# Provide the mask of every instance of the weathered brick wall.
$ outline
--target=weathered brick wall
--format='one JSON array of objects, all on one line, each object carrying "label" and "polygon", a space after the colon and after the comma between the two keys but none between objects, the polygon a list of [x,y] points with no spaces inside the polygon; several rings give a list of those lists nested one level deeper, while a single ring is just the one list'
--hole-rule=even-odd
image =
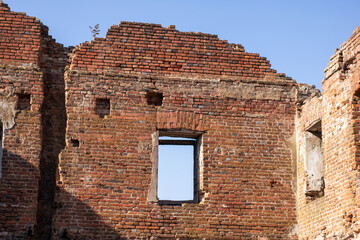
[{"label": "weathered brick wall", "polygon": [[16,62],[19,64],[36,64],[39,60],[38,56],[40,48],[41,34],[41,25],[39,20],[35,18],[26,16],[25,13],[19,13],[11,12],[8,6],[1,1],[0,2],[0,22],[1,26],[0,51],[0,57],[1,61]]},{"label": "weathered brick wall", "polygon": [[4,153],[2,161],[2,177],[0,181],[0,230],[1,238],[22,238],[28,234],[29,230],[33,232],[33,228],[36,223],[36,217],[38,190],[38,181],[40,177],[39,168],[39,162],[41,151],[41,120],[40,109],[43,99],[42,73],[37,66],[40,46],[40,37],[41,27],[38,20],[28,17],[23,14],[14,13],[10,11],[7,5],[0,3],[0,57],[1,101],[9,104],[2,110],[2,114],[11,109],[10,103],[17,104],[19,94],[30,94],[30,108],[26,107],[16,115],[16,124],[10,129],[4,130],[4,139],[3,143]]},{"label": "weathered brick wall", "polygon": [[[357,161],[358,143],[358,124],[359,120],[357,89],[357,85],[359,81],[359,29],[357,29],[351,38],[336,51],[325,71],[325,79],[323,83],[322,104],[318,98],[311,99],[303,106],[301,116],[298,120],[297,128],[298,132],[299,155],[298,164],[298,211],[299,233],[300,239],[355,239],[359,233],[359,173]],[[325,184],[324,195],[313,199],[304,197],[304,185],[305,179],[303,165],[304,148],[300,147],[304,144],[304,129],[309,120],[322,117],[322,144],[324,171],[324,180]]]},{"label": "weathered brick wall", "polygon": [[60,152],[65,146],[66,117],[65,104],[65,92],[64,71],[68,58],[69,48],[64,48],[63,45],[56,43],[54,39],[47,34],[48,30],[47,27],[43,26],[42,41],[42,53],[40,56],[40,65],[43,76],[43,84],[44,99],[41,110],[42,120],[42,150],[40,162],[41,175],[41,179],[39,183],[39,191],[37,215],[37,225],[36,234],[38,239],[49,239],[51,235],[51,224],[53,216],[56,181],[58,178],[58,156]]},{"label": "weathered brick wall", "polygon": [[[156,238],[259,239],[288,239],[296,237],[295,200],[291,151],[286,142],[294,132],[295,99],[297,86],[294,81],[270,70],[268,61],[255,54],[245,53],[242,47],[230,45],[214,36],[206,34],[182,33],[170,28],[162,28],[158,25],[123,23],[110,29],[106,39],[100,39],[78,46],[72,54],[70,65],[65,77],[67,122],[66,147],[61,154],[59,190],[56,199],[57,209],[53,224],[55,237],[112,239],[117,238]],[[159,129],[181,129],[202,131],[202,161],[200,165],[200,204],[184,204],[180,206],[162,205],[148,201],[152,172],[152,135]],[[110,114],[102,118],[96,114],[96,102],[98,98],[110,100]],[[164,93],[162,106],[147,105],[146,94],[149,90]]]},{"label": "weathered brick wall", "polygon": [[354,32],[353,36],[350,39],[348,45],[344,45],[348,50],[344,55],[344,59],[346,63],[345,71],[344,73],[346,77],[350,79],[353,83],[353,92],[354,96],[352,100],[353,105],[352,120],[353,130],[355,142],[355,160],[350,167],[357,170],[356,175],[353,182],[352,188],[356,190],[354,200],[355,204],[355,210],[352,218],[349,219],[349,224],[352,224],[352,228],[357,236],[359,235],[360,231],[360,205],[359,207],[360,199],[360,182],[359,184],[360,176],[359,172],[360,168],[360,94],[359,96],[360,88],[360,26]]},{"label": "weathered brick wall", "polygon": [[[29,17],[22,13],[11,12],[8,6],[0,1],[0,83],[1,121],[4,126],[2,169],[2,177],[0,181],[0,239],[17,239],[32,238],[35,233],[37,222],[41,221],[44,208],[38,206],[38,199],[41,200],[49,194],[49,189],[43,186],[39,190],[39,180],[44,181],[46,175],[50,170],[40,162],[52,156],[51,162],[57,163],[57,155],[55,151],[60,152],[59,146],[64,130],[54,132],[54,138],[49,138],[46,133],[59,126],[57,122],[61,121],[65,122],[65,114],[59,115],[55,111],[64,111],[64,90],[63,71],[66,61],[65,49],[60,45],[55,43],[47,33],[47,28],[41,24],[39,20],[33,17]],[[50,113],[48,105],[59,109]],[[53,186],[52,191],[55,192],[55,178]],[[61,120],[54,121],[54,118],[61,118]],[[44,93],[46,93],[45,99],[46,103],[44,105]],[[53,119],[48,119],[50,114]],[[62,124],[62,130],[66,124]],[[51,178],[55,177],[55,172]],[[63,96],[61,100],[61,91]]]},{"label": "weathered brick wall", "polygon": [[307,155],[307,133],[306,129],[319,120],[322,120],[322,97],[320,93],[315,93],[314,95],[308,98],[298,110],[296,122],[296,128],[297,136],[296,135],[297,146],[297,211],[300,239],[307,239],[303,236],[314,235],[318,235],[321,230],[323,229],[325,220],[324,216],[326,208],[325,207],[325,197],[320,195],[315,197],[311,196],[306,196],[305,192],[308,178],[307,173],[306,159]]},{"label": "weathered brick wall", "polygon": [[4,134],[3,147],[4,151],[2,161],[2,177],[0,181],[0,227],[1,237],[5,239],[7,237],[14,238],[19,237],[20,239],[27,233],[30,228],[33,233],[33,228],[36,223],[36,215],[38,191],[38,181],[40,177],[39,168],[39,162],[41,151],[41,124],[40,107],[43,99],[42,92],[41,72],[37,70],[24,68],[20,69],[2,65],[0,68],[1,90],[1,99],[2,105],[6,104],[1,112],[4,114],[12,108],[11,103],[15,106],[18,100],[17,93],[23,92],[30,94],[31,104],[31,108],[22,110],[16,114],[15,125],[10,129],[5,129]]},{"label": "weathered brick wall", "polygon": [[216,35],[205,34],[201,33],[193,33],[179,32],[173,27],[164,28],[157,24],[152,24],[123,22],[119,25],[115,25],[110,28],[105,39],[98,39],[92,42],[86,42],[77,47],[76,53],[72,60],[70,70],[81,70],[97,72],[122,73],[130,73],[134,72],[141,73],[193,73],[217,75],[237,76],[256,77],[274,76],[275,70],[270,69],[269,61],[255,53],[246,53],[241,45],[237,44],[229,44],[225,41],[218,39]]},{"label": "weathered brick wall", "polygon": [[[14,13],[0,1],[0,118],[4,129],[2,166],[0,184],[0,238],[5,239],[119,239],[140,238],[169,239],[173,238],[240,239],[350,239],[357,238],[360,231],[359,216],[360,189],[359,176],[359,116],[360,112],[359,29],[355,30],[353,36],[337,50],[326,70],[322,96],[311,86],[299,84],[270,68],[269,61],[257,54],[247,53],[241,45],[229,44],[210,34],[177,32],[174,27],[163,28],[155,24],[125,23],[111,27],[106,37],[78,45],[72,53],[64,74],[69,50],[53,40],[39,20],[20,13]],[[187,130],[202,134],[199,170],[199,202],[174,205],[159,204],[150,197],[154,171],[154,137],[159,130]],[[320,118],[322,122],[322,147],[325,190],[317,196],[306,196],[307,181],[305,161],[307,148],[306,130]],[[147,97],[151,92],[162,93],[162,104],[153,104]],[[105,109],[97,109],[97,101]]]}]

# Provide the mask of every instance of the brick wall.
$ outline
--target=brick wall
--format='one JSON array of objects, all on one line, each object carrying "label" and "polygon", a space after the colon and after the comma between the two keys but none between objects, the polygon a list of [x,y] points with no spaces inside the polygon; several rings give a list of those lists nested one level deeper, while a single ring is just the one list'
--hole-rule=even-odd
[{"label": "brick wall", "polygon": [[30,97],[30,107],[25,107],[16,114],[16,124],[10,129],[5,129],[3,143],[4,152],[2,162],[2,177],[0,184],[0,212],[0,232],[2,238],[17,238],[21,239],[28,235],[32,235],[36,221],[36,217],[38,190],[38,181],[40,177],[39,168],[39,162],[41,151],[41,120],[40,109],[43,99],[43,91],[42,74],[40,70],[37,66],[40,46],[40,31],[41,27],[38,20],[26,16],[22,14],[11,12],[6,4],[0,3],[0,55],[1,101],[8,106],[1,112],[10,111],[12,102],[16,107],[19,96]]},{"label": "brick wall", "polygon": [[[75,47],[65,78],[67,119],[66,146],[60,157],[60,179],[56,201],[57,208],[53,225],[55,237],[79,238],[83,237],[107,239],[120,238],[158,238],[257,239],[262,237],[270,239],[287,239],[295,237],[294,229],[296,222],[291,150],[286,143],[294,131],[295,102],[297,85],[294,81],[270,70],[268,61],[255,54],[246,53],[240,45],[230,45],[213,35],[193,33],[181,33],[172,28],[163,28],[159,25],[132,23],[123,23],[110,29],[106,39],[98,39]],[[166,205],[147,201],[152,179],[153,164],[151,160],[153,139],[152,135],[158,130],[180,130],[202,131],[202,160],[200,164],[200,204]],[[109,115],[99,116],[96,109],[97,99],[108,99],[110,103]],[[149,105],[146,96],[149,91],[163,93],[162,106]]]},{"label": "brick wall", "polygon": [[274,76],[275,70],[270,69],[269,61],[255,53],[247,53],[241,45],[237,44],[228,44],[226,41],[218,39],[216,35],[188,32],[179,32],[173,27],[164,28],[157,24],[149,24],[139,23],[123,22],[119,25],[114,25],[109,29],[105,39],[97,39],[92,42],[86,42],[77,47],[76,53],[72,59],[70,67],[71,70],[87,70],[95,72],[126,73],[167,73],[171,74],[175,72],[186,73],[255,77],[263,77],[266,75]]},{"label": "brick wall", "polygon": [[56,43],[54,39],[47,34],[48,30],[47,27],[43,26],[42,42],[42,53],[39,60],[42,73],[44,86],[43,90],[44,94],[44,99],[41,110],[42,132],[42,140],[40,164],[41,174],[41,178],[39,184],[39,191],[37,213],[37,222],[36,237],[40,239],[50,238],[51,234],[51,224],[54,210],[54,202],[56,183],[56,179],[58,179],[58,155],[65,145],[66,118],[65,103],[65,92],[64,69],[68,59],[68,54],[71,48],[64,48],[63,45]]},{"label": "brick wall", "polygon": [[[323,96],[319,98],[315,97],[307,101],[303,107],[297,124],[299,149],[298,168],[298,211],[299,233],[300,239],[355,239],[359,233],[359,191],[358,153],[358,124],[359,120],[357,87],[359,80],[359,29],[354,31],[353,36],[338,49],[325,70],[325,79],[323,83]],[[304,190],[305,178],[304,163],[304,138],[305,128],[311,121],[322,118],[322,133],[323,139],[322,144],[324,171],[324,179],[325,187],[323,196],[313,198],[305,197]]]},{"label": "brick wall", "polygon": [[1,1],[0,6],[0,21],[1,27],[0,52],[0,59],[4,61],[21,64],[36,64],[39,60],[38,56],[40,48],[41,34],[41,25],[39,20],[35,18],[26,16],[25,13],[19,13],[11,12],[8,6]]},{"label": "brick wall", "polygon": [[298,111],[298,115],[296,123],[297,129],[297,182],[297,209],[299,229],[300,239],[304,239],[303,236],[313,235],[317,235],[324,229],[324,215],[326,208],[324,203],[325,197],[321,195],[319,196],[307,196],[306,193],[308,179],[306,162],[307,152],[307,130],[311,125],[319,120],[322,120],[322,97],[320,93],[316,93],[307,99]]},{"label": "brick wall", "polygon": [[[71,48],[64,48],[48,35],[48,29],[37,19],[24,14],[11,12],[7,5],[0,1],[0,116],[3,130],[3,153],[0,186],[0,238],[5,239],[176,239],[350,239],[358,237],[360,229],[359,219],[359,112],[360,87],[359,62],[359,29],[355,30],[353,36],[336,51],[326,70],[322,96],[314,87],[298,83],[270,68],[270,62],[257,54],[247,53],[241,45],[230,44],[210,34],[178,32],[173,25],[164,29],[161,25],[123,22],[110,28],[106,37],[78,45],[67,58]],[[188,134],[201,135],[201,149],[199,155],[198,203],[160,204],[154,195],[157,131],[175,131],[177,135]],[[322,147],[325,189],[318,195],[306,195],[307,181],[306,153],[308,145],[306,135],[311,125],[321,118],[322,123]]]},{"label": "brick wall", "polygon": [[41,72],[31,69],[25,69],[11,68],[4,65],[0,67],[1,86],[2,86],[1,102],[7,106],[2,113],[11,109],[11,104],[17,105],[18,95],[23,93],[30,94],[30,101],[31,105],[30,109],[26,108],[18,112],[16,116],[16,124],[10,129],[5,129],[3,142],[2,175],[0,186],[0,209],[1,213],[0,218],[0,230],[2,238],[11,237],[21,239],[29,230],[33,232],[33,228],[36,223],[36,211],[38,192],[38,181],[40,177],[39,168],[39,161],[41,150],[41,124],[40,107],[43,99],[42,92]]},{"label": "brick wall", "polygon": [[[64,133],[64,123],[61,124],[62,131],[57,130],[53,132],[54,138],[48,137],[48,132],[59,126],[58,122],[65,121],[65,114],[61,116],[55,112],[64,111],[64,105],[64,90],[63,71],[67,58],[65,49],[60,45],[55,43],[47,33],[47,27],[43,26],[38,19],[27,16],[23,13],[11,12],[8,6],[1,2],[0,7],[0,82],[1,120],[4,127],[2,170],[2,177],[0,181],[0,233],[1,239],[21,239],[34,237],[35,232],[40,220],[44,220],[43,216],[44,204],[43,199],[48,198],[51,191],[55,192],[55,178],[52,189],[43,186],[39,187],[39,179],[49,181],[46,176],[51,170],[42,163],[46,158],[53,162],[53,172],[57,167],[57,156],[56,152],[60,152],[61,137]],[[49,110],[49,105],[58,109],[54,111]],[[51,206],[48,210],[49,213],[53,204],[47,200],[47,204]],[[54,172],[51,178],[56,177]],[[48,230],[48,235],[52,232]]]}]

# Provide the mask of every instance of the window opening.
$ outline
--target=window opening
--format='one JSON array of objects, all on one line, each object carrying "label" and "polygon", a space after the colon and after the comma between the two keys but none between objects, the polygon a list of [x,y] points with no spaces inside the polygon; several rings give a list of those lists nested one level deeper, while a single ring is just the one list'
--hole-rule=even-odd
[{"label": "window opening", "polygon": [[306,188],[305,193],[307,196],[318,197],[323,196],[324,185],[323,170],[322,147],[322,137],[321,124],[321,120],[318,120],[306,129],[306,160],[305,164],[306,172]]},{"label": "window opening", "polygon": [[151,202],[156,202],[160,204],[176,205],[180,205],[184,203],[198,203],[199,199],[199,165],[201,154],[201,141],[202,143],[201,133],[192,131],[184,130],[173,131],[169,130],[162,130],[154,133],[153,135],[153,151],[152,155],[153,169],[151,185],[149,191],[148,200]]},{"label": "window opening", "polygon": [[161,202],[163,200],[174,201],[194,201],[194,151],[196,140],[191,138],[169,137],[163,137],[165,136],[159,138],[158,167],[158,198]]}]

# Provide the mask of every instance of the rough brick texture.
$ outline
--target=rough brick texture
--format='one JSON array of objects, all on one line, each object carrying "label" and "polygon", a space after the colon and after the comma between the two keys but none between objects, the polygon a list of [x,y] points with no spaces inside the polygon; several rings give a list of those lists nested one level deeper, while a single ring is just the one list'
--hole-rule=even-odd
[{"label": "rough brick texture", "polygon": [[7,5],[1,2],[0,15],[1,32],[0,47],[0,57],[2,61],[15,62],[26,65],[27,64],[34,64],[38,63],[39,59],[39,55],[41,36],[41,28],[43,27],[39,20],[35,18],[26,16],[25,13],[19,13],[11,12]]},{"label": "rough brick texture", "polygon": [[218,39],[216,35],[188,32],[179,32],[172,27],[164,28],[157,24],[149,24],[139,23],[123,22],[119,25],[113,26],[109,29],[105,39],[97,39],[92,42],[86,42],[77,47],[76,52],[71,61],[70,70],[82,70],[95,72],[120,73],[154,73],[173,74],[174,72],[185,73],[236,76],[257,77],[273,76],[276,71],[271,69],[269,62],[258,54],[250,53],[246,53],[243,47],[237,44],[229,44],[225,41]]},{"label": "rough brick texture", "polygon": [[[43,26],[37,18],[29,17],[22,13],[12,13],[6,4],[0,3],[0,77],[1,83],[0,94],[2,123],[5,127],[3,142],[4,150],[2,161],[2,176],[0,184],[0,235],[2,239],[21,239],[34,237],[36,226],[47,229],[47,235],[50,236],[51,232],[50,226],[52,217],[44,218],[47,213],[51,213],[52,204],[51,191],[53,196],[55,191],[55,175],[57,167],[57,156],[62,148],[61,141],[64,137],[65,118],[64,97],[64,79],[63,71],[67,58],[65,49],[60,45],[55,43],[47,33],[47,27]],[[16,117],[14,113],[15,125],[9,124],[8,114],[15,105]],[[42,162],[50,161],[52,170]],[[44,213],[45,205],[50,205]],[[46,220],[43,225],[37,223]],[[49,188],[51,180],[53,187]],[[57,112],[63,111],[62,115]],[[57,120],[58,116],[61,120]]]},{"label": "rough brick texture", "polygon": [[[61,234],[65,228],[71,238],[86,236],[103,239],[124,238],[148,238],[152,236],[156,238],[249,238],[256,239],[259,235],[272,239],[286,239],[295,223],[295,196],[292,188],[291,153],[284,141],[291,136],[294,126],[293,118],[295,111],[292,91],[297,87],[292,83],[282,86],[255,82],[249,83],[231,81],[223,82],[218,79],[204,78],[196,80],[192,78],[169,78],[162,76],[126,76],[89,74],[69,72],[66,81],[67,97],[66,106],[68,114],[66,140],[79,139],[79,147],[75,147],[69,142],[61,155],[60,166],[61,182],[57,199],[58,207],[53,225],[55,232]],[[150,158],[151,154],[152,134],[158,129],[182,129],[206,132],[202,135],[203,155],[200,179],[200,204],[187,204],[180,206],[161,205],[147,201],[151,179],[152,162]],[[272,92],[279,97],[273,99],[248,96],[229,97],[220,91],[238,87],[244,90],[248,85],[256,87],[259,92]],[[111,103],[111,114],[102,118],[95,114],[96,98],[109,98]],[[163,105],[159,107],[147,105],[146,90],[155,88],[164,94]]]},{"label": "rough brick texture", "polygon": [[[325,78],[323,82],[323,93],[322,97],[314,96],[306,101],[299,114],[297,129],[299,149],[298,156],[298,218],[300,239],[358,239],[360,230],[359,213],[359,166],[358,162],[359,142],[359,97],[358,93],[360,76],[359,72],[360,32],[358,28],[354,31],[353,36],[336,51],[325,71]],[[322,119],[322,144],[324,171],[324,179],[325,187],[323,196],[315,197],[306,197],[304,193],[306,178],[304,168],[304,160],[305,128],[317,119]]]},{"label": "rough brick texture", "polygon": [[[298,87],[294,81],[270,69],[267,61],[256,54],[245,53],[242,47],[230,45],[213,35],[193,33],[181,33],[173,29],[151,24],[123,23],[110,29],[106,39],[99,39],[76,47],[72,54],[66,74],[67,145],[61,155],[59,168],[61,180],[58,185],[57,210],[53,225],[55,237],[65,236],[72,238],[88,237],[105,239],[122,238],[205,238],[210,239],[229,238],[256,238],[280,239],[296,237],[292,233],[295,223],[295,198],[292,179],[292,162],[291,151],[285,141],[293,135],[296,93]],[[188,130],[202,132],[202,160],[200,164],[200,204],[164,205],[148,201],[149,188],[152,180],[152,135],[158,130]],[[101,116],[97,112],[98,99],[110,99],[110,114]],[[162,93],[162,106],[149,104],[147,97],[149,91]]]},{"label": "rough brick texture", "polygon": [[[57,209],[53,227],[56,238],[65,235],[73,239],[87,236],[104,239],[123,238],[251,238],[266,237],[270,239],[289,239],[295,224],[295,199],[292,180],[292,163],[291,152],[285,142],[293,134],[296,92],[297,86],[294,81],[270,69],[267,61],[256,54],[245,53],[242,47],[230,45],[213,35],[193,33],[181,33],[173,29],[151,24],[123,23],[110,29],[106,39],[100,39],[75,47],[66,73],[67,145],[61,155],[59,168],[61,181],[58,186]],[[200,204],[162,205],[148,201],[149,188],[152,180],[152,164],[151,160],[152,134],[159,130],[181,130],[202,131],[202,161],[200,165]],[[99,116],[96,108],[100,99],[110,99],[110,115]],[[163,93],[162,106],[149,105],[147,99],[148,91]],[[73,140],[79,141],[79,145],[74,145]]]},{"label": "rough brick texture", "polygon": [[[335,54],[328,65],[323,83],[323,95],[312,86],[300,84],[270,68],[270,62],[257,54],[247,53],[241,45],[230,44],[210,34],[178,32],[173,26],[164,29],[161,25],[124,22],[109,29],[106,37],[83,43],[73,49],[64,47],[54,41],[40,21],[24,14],[11,12],[7,5],[0,1],[0,117],[2,130],[3,156],[0,162],[0,239],[7,239],[291,239],[357,239],[360,231],[359,217],[360,121],[359,28],[353,35]],[[179,136],[200,135],[198,194],[199,201],[194,203],[163,204],[156,199],[156,157],[159,131],[173,131]],[[324,189],[317,194],[306,194],[309,179],[308,172],[307,152],[311,147],[307,137],[310,127],[321,120]]]}]

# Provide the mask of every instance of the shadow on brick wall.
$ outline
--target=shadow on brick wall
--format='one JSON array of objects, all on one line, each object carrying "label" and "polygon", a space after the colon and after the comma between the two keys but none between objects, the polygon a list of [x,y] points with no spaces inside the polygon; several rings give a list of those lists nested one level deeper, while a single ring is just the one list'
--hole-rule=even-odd
[{"label": "shadow on brick wall", "polygon": [[103,240],[128,239],[126,238],[122,238],[113,225],[117,223],[109,218],[99,216],[92,207],[85,203],[87,200],[85,199],[81,201],[68,192],[62,189],[58,189],[56,195],[57,202],[55,202],[56,208],[55,215],[53,221],[53,239],[62,240],[60,239],[75,240],[88,240],[99,239]]},{"label": "shadow on brick wall", "polygon": [[0,181],[0,239],[34,239],[34,229],[36,222],[36,218],[37,196],[39,173],[38,169],[32,164],[20,156],[5,149],[3,150],[2,169],[2,178]]}]

